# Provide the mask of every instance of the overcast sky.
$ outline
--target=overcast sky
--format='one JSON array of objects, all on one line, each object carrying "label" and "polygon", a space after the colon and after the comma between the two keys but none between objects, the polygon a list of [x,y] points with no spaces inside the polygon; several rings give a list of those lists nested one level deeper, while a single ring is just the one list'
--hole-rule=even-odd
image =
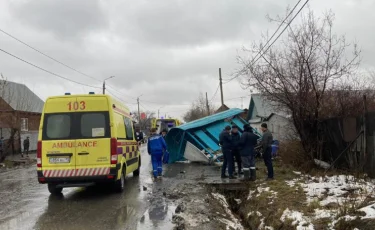
[{"label": "overcast sky", "polygon": [[[0,28],[41,51],[82,72],[99,80],[95,80],[73,71],[41,55],[0,32],[0,49],[4,50],[61,76],[89,85],[101,87],[103,79],[113,75],[115,78],[108,80],[108,93],[116,96],[127,102],[131,109],[135,109],[135,98],[141,94],[141,109],[156,111],[161,107],[160,112],[173,117],[181,117],[190,104],[201,93],[208,92],[208,98],[212,98],[218,86],[218,68],[221,67],[224,80],[229,77],[237,69],[236,56],[241,48],[260,38],[260,33],[268,31],[273,32],[276,26],[269,23],[265,16],[284,15],[287,6],[294,6],[298,0],[168,0],[107,1],[103,0],[66,0],[62,1],[42,0],[0,0]],[[331,8],[336,15],[335,31],[341,34],[346,34],[349,41],[357,40],[363,51],[362,67],[370,68],[374,65],[375,47],[374,12],[375,0],[311,0],[309,6],[318,16]],[[44,100],[49,96],[70,92],[74,94],[94,91],[98,93],[102,90],[83,86],[63,80],[23,63],[12,57],[0,52],[0,71],[9,80],[25,84]],[[244,108],[248,107],[250,90],[243,90],[237,80],[224,85],[225,102],[228,106],[241,108],[241,96],[248,96],[243,100]],[[216,106],[221,105],[219,92],[213,100]],[[306,7],[302,13],[306,13]]]}]

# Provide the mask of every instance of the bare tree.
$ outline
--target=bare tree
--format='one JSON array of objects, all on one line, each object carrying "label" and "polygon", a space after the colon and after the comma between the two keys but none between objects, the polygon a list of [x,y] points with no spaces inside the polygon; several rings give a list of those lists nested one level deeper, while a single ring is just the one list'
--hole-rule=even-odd
[{"label": "bare tree", "polygon": [[138,112],[134,112],[136,111],[132,112],[133,116],[133,120],[136,120],[140,122],[137,124],[137,128],[138,126],[140,130],[144,131],[148,131],[151,127],[151,123],[153,118],[155,118],[155,113],[150,111],[142,112],[140,114],[145,113],[145,118],[143,119],[139,119],[138,116]]},{"label": "bare tree", "polygon": [[[334,14],[330,11],[321,18],[316,18],[311,10],[301,17],[301,24],[294,26],[288,26],[286,36],[278,47],[264,48],[265,42],[253,45],[251,49],[244,49],[254,55],[262,50],[267,52],[260,54],[260,59],[256,62],[241,57],[237,57],[243,68],[237,74],[246,75],[246,80],[242,83],[247,87],[252,87],[264,94],[268,100],[274,103],[280,109],[286,110],[292,117],[293,123],[299,135],[305,151],[313,158],[315,154],[318,140],[318,122],[329,116],[337,113],[332,111],[328,113],[322,109],[337,102],[329,100],[329,92],[345,90],[351,88],[346,84],[338,85],[337,83],[344,79],[350,83],[356,76],[356,71],[360,61],[360,52],[356,44],[348,44],[344,36],[338,36],[333,33]],[[353,48],[352,53],[348,52],[349,47]],[[281,23],[280,17],[274,21]],[[263,40],[268,41],[267,36],[263,36]]]},{"label": "bare tree", "polygon": [[184,114],[183,118],[185,122],[188,122],[196,120],[213,114],[215,111],[214,105],[210,102],[209,103],[209,112],[207,109],[207,105],[206,100],[202,93],[200,93],[198,97],[192,104],[189,110]]}]

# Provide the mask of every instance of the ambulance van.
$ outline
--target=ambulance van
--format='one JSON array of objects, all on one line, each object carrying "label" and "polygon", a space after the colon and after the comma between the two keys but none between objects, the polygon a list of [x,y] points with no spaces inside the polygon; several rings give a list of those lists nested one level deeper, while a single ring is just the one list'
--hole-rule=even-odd
[{"label": "ambulance van", "polygon": [[37,174],[39,183],[47,184],[51,194],[61,194],[63,187],[85,187],[97,184],[111,183],[115,190],[121,193],[124,189],[125,176],[131,172],[136,177],[140,175],[141,157],[137,142],[134,136],[133,124],[129,109],[108,95],[96,95],[92,93],[85,95],[72,95],[68,93],[63,96],[57,96],[48,98],[45,103],[40,124],[37,148]]}]

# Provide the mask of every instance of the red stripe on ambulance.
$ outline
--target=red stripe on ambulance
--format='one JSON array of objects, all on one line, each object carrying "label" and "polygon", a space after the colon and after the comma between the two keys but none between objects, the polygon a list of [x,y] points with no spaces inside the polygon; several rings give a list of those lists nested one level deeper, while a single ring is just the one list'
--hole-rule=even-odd
[{"label": "red stripe on ambulance", "polygon": [[99,168],[86,168],[76,169],[56,170],[43,170],[44,177],[48,178],[49,177],[72,177],[77,176],[75,177],[86,176],[93,176],[108,175],[110,172],[110,168],[105,167],[101,167]]}]

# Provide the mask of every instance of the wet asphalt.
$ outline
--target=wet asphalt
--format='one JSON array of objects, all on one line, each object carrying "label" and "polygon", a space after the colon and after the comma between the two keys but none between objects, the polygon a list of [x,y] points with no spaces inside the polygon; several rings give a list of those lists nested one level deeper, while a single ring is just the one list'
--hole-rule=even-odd
[{"label": "wet asphalt", "polygon": [[145,147],[141,147],[142,164],[140,177],[136,178],[129,174],[126,181],[126,190],[120,194],[113,193],[110,188],[102,187],[76,188],[64,188],[62,196],[54,196],[49,193],[46,185],[38,184],[35,166],[11,170],[0,174],[0,230],[26,230],[30,229],[45,230],[68,230],[103,229],[107,230],[116,229],[128,230],[159,229],[173,229],[172,216],[176,206],[163,196],[163,189],[171,185],[172,181],[167,179],[157,183],[153,182],[150,172],[151,168],[150,158],[147,153]]}]

